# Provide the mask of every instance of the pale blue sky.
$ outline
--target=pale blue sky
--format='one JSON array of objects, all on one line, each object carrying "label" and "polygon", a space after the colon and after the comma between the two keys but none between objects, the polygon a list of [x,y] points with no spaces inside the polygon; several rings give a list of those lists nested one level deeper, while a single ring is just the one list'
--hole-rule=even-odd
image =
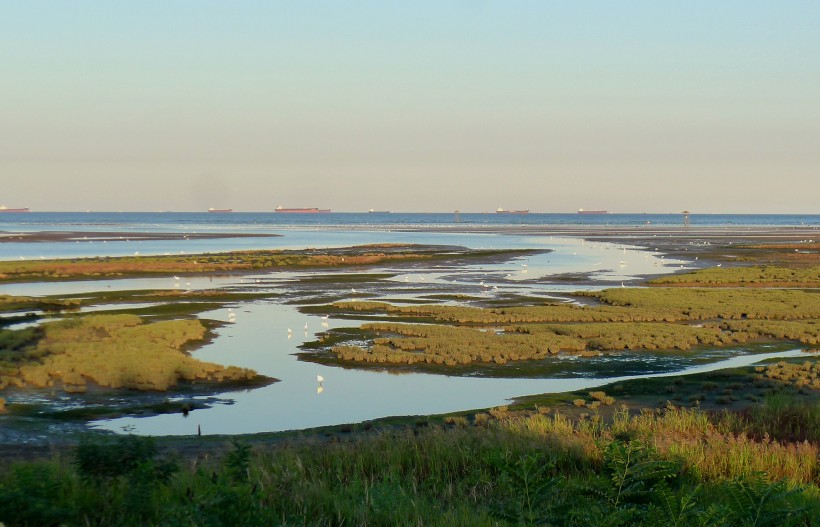
[{"label": "pale blue sky", "polygon": [[691,1],[687,2],[389,1],[173,1],[131,2],[74,0],[58,2],[2,2],[0,11],[0,204],[44,210],[200,210],[213,206],[262,211],[284,206],[316,206],[335,210],[486,211],[500,206],[562,213],[583,207],[625,212],[820,212],[820,2]]}]

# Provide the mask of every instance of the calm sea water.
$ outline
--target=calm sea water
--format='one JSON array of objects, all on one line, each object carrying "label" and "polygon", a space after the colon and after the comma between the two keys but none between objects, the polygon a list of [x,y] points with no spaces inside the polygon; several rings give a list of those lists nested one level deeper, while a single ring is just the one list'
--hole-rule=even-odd
[{"label": "calm sea water", "polygon": [[[0,231],[26,232],[44,230],[123,230],[136,228],[153,231],[177,230],[181,229],[224,230],[242,229],[262,232],[273,229],[300,227],[343,226],[372,227],[454,226],[553,225],[625,226],[651,224],[656,225],[682,225],[683,214],[609,214],[597,215],[532,213],[523,215],[488,213],[345,213],[287,214],[268,212],[251,213],[241,212],[228,213],[126,212],[33,212],[29,213],[0,213]],[[689,219],[692,226],[820,226],[820,214],[785,215],[757,214],[692,214]]]}]

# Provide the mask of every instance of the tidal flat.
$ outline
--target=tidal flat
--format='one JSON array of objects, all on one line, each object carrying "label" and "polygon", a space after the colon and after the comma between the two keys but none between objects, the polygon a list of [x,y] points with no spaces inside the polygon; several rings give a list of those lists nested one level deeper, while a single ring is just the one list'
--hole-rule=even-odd
[{"label": "tidal flat", "polygon": [[[69,280],[21,282],[19,273],[1,297],[4,389],[0,417],[0,511],[11,524],[37,522],[53,513],[69,524],[112,521],[126,525],[178,518],[216,517],[258,525],[285,516],[305,523],[340,515],[359,523],[391,522],[399,517],[456,524],[585,523],[619,516],[647,526],[675,521],[738,524],[749,510],[725,496],[739,496],[784,525],[802,525],[819,514],[820,362],[817,358],[817,253],[790,266],[794,244],[779,241],[777,252],[754,241],[766,263],[754,260],[755,249],[733,243],[719,248],[722,260],[672,258],[652,247],[547,238],[542,244],[474,250],[426,246],[423,258],[359,259],[374,247],[355,247],[288,255],[289,265],[266,264],[246,269],[203,269],[174,276],[179,269],[131,269],[125,277],[79,273]],[[247,505],[240,510],[210,509],[200,495],[227,492]],[[32,491],[27,474],[33,470],[65,499]],[[96,506],[71,494],[108,482]],[[124,351],[131,370],[117,367],[114,382],[105,364],[118,361],[114,349]],[[23,295],[27,287],[49,284],[52,295]],[[129,508],[137,485],[147,507]],[[165,476],[140,480],[138,465]],[[392,512],[362,496],[389,498]],[[381,470],[374,469],[365,452],[379,452]],[[449,480],[435,484],[444,466],[453,469]],[[18,457],[48,460],[8,465]],[[665,503],[691,503],[685,509],[665,508]],[[207,482],[194,467],[209,466]]]},{"label": "tidal flat", "polygon": [[[36,363],[22,367],[7,357],[4,385],[13,389],[6,406],[13,415],[16,401],[32,416],[31,396],[22,387],[95,392],[94,406],[110,419],[90,422],[95,427],[156,433],[150,430],[193,430],[187,413],[175,426],[167,422],[184,407],[198,408],[194,430],[220,434],[237,425],[234,433],[319,426],[400,414],[413,406],[429,413],[482,405],[470,395],[476,388],[496,402],[537,390],[538,379],[546,379],[550,392],[603,384],[607,379],[657,375],[715,364],[734,357],[769,353],[773,344],[787,351],[798,345],[815,346],[820,312],[813,289],[818,267],[755,266],[708,267],[708,261],[667,259],[656,248],[551,238],[523,247],[519,244],[540,241],[529,235],[509,244],[469,249],[452,245],[374,243],[325,250],[245,251],[178,256],[100,257],[85,259],[4,262],[15,292],[44,283],[63,294],[31,297],[4,295],[6,339],[18,362],[22,348]],[[37,342],[46,328],[69,322],[82,325],[89,316],[114,323],[126,315],[135,316],[134,323],[150,329],[158,323],[197,324],[206,331],[179,353],[204,364],[237,364],[246,388],[220,390],[217,383],[192,391],[166,379],[189,381],[197,376],[180,366],[153,367],[160,381],[99,381],[75,366],[48,371],[49,348],[38,349]],[[294,405],[310,409],[317,419],[293,418],[269,409],[260,421],[253,400],[279,399],[278,386],[265,384],[284,377],[289,399],[294,396],[291,378],[309,378],[309,369],[335,382],[359,379],[365,392],[385,389],[410,402],[406,410],[371,405],[372,411],[351,414],[340,407],[358,398],[355,391],[337,395],[330,381],[310,401],[302,395]],[[168,417],[145,418],[157,404],[149,400],[140,412],[137,393],[128,404],[105,405],[97,391],[119,386],[165,392],[182,403],[167,405]],[[511,386],[457,387],[459,375],[468,382],[482,378],[520,382],[518,394]],[[271,356],[257,350],[268,341],[276,350],[279,337],[265,328],[285,337],[292,354]],[[574,260],[598,267],[595,271],[569,274],[563,270]],[[753,260],[754,250],[733,240],[722,252],[738,251]],[[40,396],[44,416],[60,416],[61,408]],[[60,269],[74,280],[38,282],[39,276],[52,274]],[[416,386],[434,386],[432,398],[452,405],[424,401]],[[794,244],[780,239],[775,245],[782,254],[792,253]],[[775,253],[755,239],[752,244],[770,261]],[[391,383],[389,375],[400,373],[410,382]],[[688,237],[681,249],[704,246]],[[226,424],[215,429],[207,414]],[[225,414],[242,415],[240,425]],[[110,420],[123,406],[122,418]],[[126,274],[112,280],[110,272]],[[198,394],[209,402],[196,402]]]}]

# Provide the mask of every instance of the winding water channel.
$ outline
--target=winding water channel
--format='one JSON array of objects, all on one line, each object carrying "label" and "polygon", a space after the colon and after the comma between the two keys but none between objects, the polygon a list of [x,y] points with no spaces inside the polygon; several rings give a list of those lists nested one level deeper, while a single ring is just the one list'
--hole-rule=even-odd
[{"label": "winding water channel", "polygon": [[[168,414],[97,421],[93,426],[111,431],[153,435],[234,434],[290,430],[354,422],[389,416],[433,414],[499,405],[516,396],[584,389],[619,380],[700,372],[753,363],[766,358],[792,356],[802,352],[792,349],[735,348],[684,353],[654,352],[622,352],[589,358],[554,357],[556,374],[548,378],[484,378],[337,368],[296,360],[300,345],[332,327],[356,327],[363,321],[324,319],[300,313],[293,295],[305,301],[310,293],[293,291],[298,279],[320,273],[313,271],[297,273],[279,272],[243,276],[186,278],[182,286],[190,290],[224,288],[269,292],[270,299],[237,304],[200,316],[225,322],[214,341],[194,353],[203,360],[251,368],[281,381],[258,389],[222,393],[208,397],[211,407],[192,411],[188,416]],[[351,299],[412,299],[439,292],[456,292],[485,297],[515,294],[549,297],[565,291],[619,286],[647,275],[668,273],[689,268],[692,262],[670,258],[661,253],[630,245],[546,236],[416,232],[288,230],[283,237],[199,240],[190,244],[166,240],[139,242],[141,254],[163,254],[184,246],[187,253],[254,248],[324,248],[376,243],[413,243],[481,248],[530,248],[550,251],[501,263],[346,270],[338,273],[396,273],[391,279],[359,284]],[[132,279],[0,286],[0,293],[20,295],[65,294],[105,290],[168,289],[181,286],[170,278]],[[67,244],[28,244],[26,252],[45,252],[47,257],[65,255]],[[121,254],[121,245],[96,243],[96,254]],[[581,286],[553,279],[568,273],[585,276]],[[320,389],[317,374],[325,378]]]}]

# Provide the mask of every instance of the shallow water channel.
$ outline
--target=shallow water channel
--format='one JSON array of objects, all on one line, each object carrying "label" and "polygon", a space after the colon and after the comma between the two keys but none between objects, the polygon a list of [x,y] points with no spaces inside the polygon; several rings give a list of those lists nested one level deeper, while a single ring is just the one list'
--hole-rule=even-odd
[{"label": "shallow water channel", "polygon": [[[621,353],[589,358],[554,358],[556,373],[549,378],[484,378],[337,368],[300,361],[294,356],[302,343],[316,340],[318,333],[337,327],[357,327],[364,321],[328,319],[302,314],[291,301],[321,294],[298,288],[299,279],[324,275],[318,272],[279,272],[218,278],[186,277],[181,284],[171,278],[154,278],[0,286],[0,293],[22,295],[82,293],[106,290],[181,288],[193,290],[223,287],[270,292],[271,300],[247,302],[204,313],[200,317],[224,321],[215,340],[193,354],[203,360],[251,368],[281,381],[265,387],[208,396],[210,408],[193,410],[189,415],[165,414],[147,417],[129,417],[95,422],[94,427],[114,431],[153,435],[218,434],[234,434],[289,430],[355,422],[388,416],[434,414],[499,405],[516,396],[583,389],[630,378],[676,375],[750,364],[769,357],[799,354],[799,349],[759,354],[740,348],[693,353]],[[456,293],[489,299],[506,295],[551,296],[561,292],[617,286],[646,275],[669,273],[690,266],[688,262],[670,259],[657,252],[622,244],[584,241],[572,238],[506,235],[478,235],[447,233],[366,232],[338,233],[288,231],[282,238],[264,238],[256,248],[283,247],[296,248],[343,246],[372,243],[412,243],[465,246],[472,248],[549,248],[550,252],[498,263],[460,265],[446,264],[395,268],[344,270],[337,273],[396,273],[391,279],[360,283],[341,290],[356,299],[402,301],[439,293]],[[200,240],[202,251],[232,250],[236,241]],[[569,273],[586,277],[572,284],[554,278]],[[160,254],[167,248],[159,241],[157,246],[146,246],[141,250]],[[317,374],[325,379],[319,387]]]}]

